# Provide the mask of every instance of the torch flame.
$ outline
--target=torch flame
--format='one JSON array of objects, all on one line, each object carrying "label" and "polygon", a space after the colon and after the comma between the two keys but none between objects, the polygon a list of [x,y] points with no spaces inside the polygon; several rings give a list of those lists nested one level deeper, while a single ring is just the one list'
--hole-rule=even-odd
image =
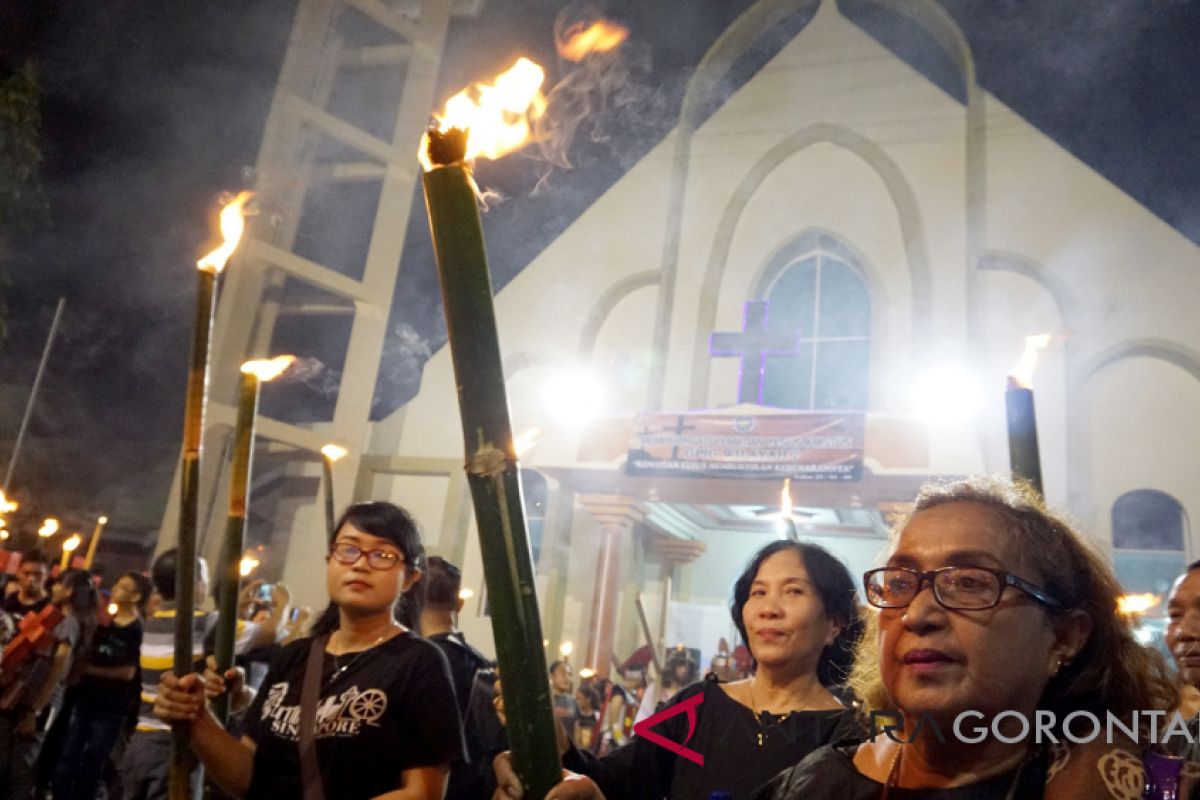
[{"label": "torch flame", "polygon": [[242,577],[247,577],[259,566],[260,562],[258,559],[251,555],[244,555],[240,561],[239,566],[239,572]]},{"label": "torch flame", "polygon": [[19,504],[14,501],[9,501],[3,490],[0,490],[0,514],[5,514],[18,510]]},{"label": "torch flame", "polygon": [[1162,598],[1158,595],[1145,593],[1143,594],[1133,594],[1118,596],[1117,601],[1117,612],[1125,616],[1134,616],[1143,614],[1158,605]]},{"label": "torch flame", "polygon": [[241,367],[241,373],[255,375],[260,382],[269,382],[285,372],[296,359],[294,355],[282,355],[269,359],[254,360],[243,363]]},{"label": "torch flame", "polygon": [[198,269],[220,273],[239,244],[245,229],[245,206],[254,196],[254,192],[242,191],[221,210],[219,226],[224,243],[197,262]]},{"label": "torch flame", "polygon": [[1022,355],[1009,374],[1009,383],[1012,388],[1031,388],[1032,378],[1038,362],[1038,352],[1047,346],[1051,338],[1051,334],[1025,336],[1025,348]]},{"label": "torch flame", "polygon": [[524,455],[537,445],[543,432],[541,428],[537,427],[531,427],[515,438],[513,442],[513,448],[517,456],[519,457]]},{"label": "torch flame", "polygon": [[790,478],[787,478],[781,491],[781,519],[788,520],[793,518],[793,505],[790,486]]},{"label": "torch flame", "polygon": [[43,538],[47,538],[54,535],[58,530],[60,526],[59,521],[52,517],[45,519],[38,531],[38,535]]},{"label": "torch flame", "polygon": [[[540,89],[544,80],[544,68],[522,56],[511,68],[497,76],[492,84],[480,82],[464,89],[450,99],[440,114],[434,114],[438,130],[443,132],[454,128],[469,131],[465,156],[467,160],[482,157],[495,160],[522,147],[533,137],[531,123],[545,112],[546,100]],[[428,154],[428,133],[421,140],[418,157],[426,171],[433,169]]]},{"label": "torch flame", "polygon": [[64,541],[62,546],[64,551],[68,552],[72,552],[78,548],[82,541],[82,538],[79,533],[74,533]]},{"label": "torch flame", "polygon": [[573,643],[570,641],[565,641],[560,644],[559,651],[560,654],[564,659],[569,657],[573,651]]},{"label": "torch flame", "polygon": [[629,30],[623,26],[603,20],[599,20],[586,27],[582,21],[569,27],[563,32],[561,40],[556,43],[559,56],[576,63],[592,52],[608,52],[622,44],[629,35]]},{"label": "torch flame", "polygon": [[323,446],[320,451],[324,457],[332,463],[337,461],[349,453],[347,449],[336,444],[331,443]]}]

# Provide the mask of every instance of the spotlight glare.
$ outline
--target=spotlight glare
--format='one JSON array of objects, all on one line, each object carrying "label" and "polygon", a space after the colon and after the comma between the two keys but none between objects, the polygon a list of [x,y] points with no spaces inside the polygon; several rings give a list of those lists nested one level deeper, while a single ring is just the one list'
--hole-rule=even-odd
[{"label": "spotlight glare", "polygon": [[928,423],[945,425],[966,422],[972,417],[981,405],[983,394],[975,377],[962,367],[945,365],[933,368],[919,376],[914,382],[911,389],[911,398],[919,416]]},{"label": "spotlight glare", "polygon": [[577,427],[585,425],[598,415],[604,403],[604,387],[594,374],[584,369],[564,370],[553,376],[546,384],[543,394],[543,400],[548,414],[556,422],[564,426]]}]

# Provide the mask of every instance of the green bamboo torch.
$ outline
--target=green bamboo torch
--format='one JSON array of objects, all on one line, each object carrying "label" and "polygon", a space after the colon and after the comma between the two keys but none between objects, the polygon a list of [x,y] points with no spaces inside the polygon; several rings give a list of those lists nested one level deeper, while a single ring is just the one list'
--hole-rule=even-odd
[{"label": "green bamboo torch", "polygon": [[[244,230],[244,208],[253,193],[242,192],[221,210],[220,223],[223,244],[198,262],[199,289],[196,300],[196,317],[190,353],[190,365],[185,404],[184,443],[181,470],[181,494],[176,583],[176,620],[173,670],[180,677],[194,670],[193,618],[196,605],[195,595],[199,486],[205,406],[207,397],[209,354],[217,277],[238,245]],[[173,728],[169,792],[171,800],[188,800],[191,794],[190,776],[196,761],[190,747],[187,727],[177,723]]]},{"label": "green bamboo torch", "polygon": [[333,480],[333,464],[347,454],[347,449],[336,444],[331,443],[321,447],[322,461],[322,467],[325,489],[325,511],[327,534],[328,541],[332,544],[336,534],[334,527],[336,518],[335,511]]},{"label": "green bamboo torch", "polygon": [[1005,395],[1007,430],[1012,479],[1024,481],[1040,495],[1044,496],[1033,389],[1031,387],[1032,377],[1038,358],[1038,352],[1048,344],[1050,335],[1025,336],[1025,348],[1023,354],[1008,377]]},{"label": "green bamboo torch", "polygon": [[492,293],[474,184],[466,158],[467,132],[459,129],[429,132],[424,188],[457,386],[466,452],[466,468],[476,515],[514,766],[524,785],[527,797],[540,800],[561,777],[533,570],[499,348]]},{"label": "green bamboo torch", "polygon": [[[250,361],[242,364],[237,416],[235,425],[230,484],[229,510],[225,537],[223,541],[218,570],[218,619],[214,654],[217,671],[222,674],[233,666],[234,652],[239,606],[239,593],[253,451],[255,424],[261,384],[280,376],[296,358],[288,355],[271,359]],[[214,711],[223,725],[228,722],[228,695],[222,695],[213,701]]]}]

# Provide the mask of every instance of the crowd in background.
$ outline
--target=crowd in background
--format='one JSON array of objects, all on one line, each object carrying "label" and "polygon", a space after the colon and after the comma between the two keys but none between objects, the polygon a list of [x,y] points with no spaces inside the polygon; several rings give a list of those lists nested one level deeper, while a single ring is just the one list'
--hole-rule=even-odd
[{"label": "crowd in background", "polygon": [[[703,670],[698,650],[679,644],[660,656],[646,645],[601,676],[562,659],[549,664],[548,679],[565,776],[548,800],[654,799],[861,800],[1003,800],[1007,798],[1157,800],[1200,797],[1196,713],[1200,708],[1200,561],[1178,576],[1168,599],[1167,641],[1176,670],[1137,640],[1116,607],[1121,588],[1103,555],[1024,487],[992,478],[926,488],[893,532],[882,566],[856,579],[836,557],[814,544],[781,539],[756,552],[732,588],[730,615],[741,639],[732,650],[723,639]],[[0,800],[167,797],[171,723],[190,725],[193,749],[209,771],[211,795],[290,800],[315,784],[330,798],[520,798],[524,790],[511,765],[499,670],[457,628],[462,604],[461,570],[441,557],[425,555],[408,512],[383,502],[348,508],[326,559],[330,605],[320,614],[293,608],[287,587],[250,581],[240,592],[234,669],[217,675],[212,662],[217,614],[196,612],[193,675],[173,675],[177,553],[160,553],[147,575],[128,572],[107,588],[84,569],[57,571],[37,549],[25,552],[5,588],[0,624]],[[1055,747],[1012,736],[935,742],[913,721],[930,720],[946,729],[964,711],[994,720],[1009,712],[1054,714]],[[1079,743],[1065,736],[1064,718],[1083,713],[1129,715],[1137,711],[1180,712],[1192,733],[1164,743],[1137,725],[1123,740]],[[673,707],[689,713],[659,716],[657,734],[703,758],[691,758],[635,733],[637,724]],[[870,736],[870,712],[894,714],[896,736]],[[227,724],[215,722],[209,702],[225,694],[234,713]],[[197,597],[209,594],[207,566],[197,562]]]}]

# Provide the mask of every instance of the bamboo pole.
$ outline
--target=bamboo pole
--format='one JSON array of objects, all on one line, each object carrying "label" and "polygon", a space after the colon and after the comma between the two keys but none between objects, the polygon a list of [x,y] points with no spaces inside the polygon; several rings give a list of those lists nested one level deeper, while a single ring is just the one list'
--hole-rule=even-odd
[{"label": "bamboo pole", "polygon": [[331,443],[321,447],[322,464],[325,492],[324,500],[327,536],[329,542],[331,545],[336,535],[335,524],[336,519],[335,510],[333,476],[333,466],[335,462],[347,454],[346,448]]},{"label": "bamboo pole", "polygon": [[84,565],[84,569],[91,569],[97,548],[103,532],[108,520],[106,516],[100,516],[97,520],[92,534],[89,540],[89,545],[85,556]]},{"label": "bamboo pole", "polygon": [[541,800],[561,775],[532,562],[500,356],[491,287],[477,202],[469,169],[464,160],[466,132],[453,129],[445,133],[430,131],[429,155],[434,167],[424,173],[424,188],[458,392],[466,453],[466,469],[474,505],[492,618],[514,767],[530,800]]},{"label": "bamboo pole", "polygon": [[[208,368],[211,328],[215,307],[215,286],[218,272],[215,268],[198,268],[199,286],[196,301],[196,319],[190,354],[190,365],[185,406],[183,460],[181,470],[181,498],[177,553],[175,638],[173,672],[181,677],[193,671],[193,617],[195,608],[196,558],[200,465],[202,454],[202,439],[208,380]],[[170,770],[170,800],[187,800],[191,795],[190,776],[196,761],[190,747],[189,728],[184,724],[178,723],[172,726],[172,748]]]},{"label": "bamboo pole", "polygon": [[1037,433],[1035,403],[1032,389],[1021,386],[1011,378],[1005,393],[1007,432],[1012,479],[1026,481],[1040,496],[1044,496],[1039,444]]},{"label": "bamboo pole", "polygon": [[[240,563],[244,545],[250,474],[253,454],[254,429],[259,397],[259,382],[256,375],[243,373],[241,377],[234,435],[231,470],[229,507],[225,536],[220,554],[218,570],[218,618],[214,654],[217,671],[222,674],[233,666],[240,583]],[[222,695],[213,701],[214,712],[223,725],[228,722],[228,695]]]}]

